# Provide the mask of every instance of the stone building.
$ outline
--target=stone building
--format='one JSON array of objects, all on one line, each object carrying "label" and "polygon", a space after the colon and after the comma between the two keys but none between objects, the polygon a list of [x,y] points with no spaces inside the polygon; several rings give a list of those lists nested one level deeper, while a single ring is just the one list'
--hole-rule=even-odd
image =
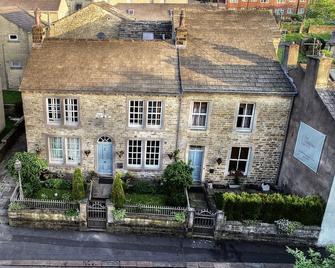
[{"label": "stone building", "polygon": [[288,192],[300,195],[319,195],[328,203],[324,217],[320,239],[320,244],[335,243],[335,235],[334,231],[335,219],[335,135],[335,83],[330,79],[329,75],[332,62],[331,58],[313,56],[309,58],[308,67],[297,66],[297,57],[300,46],[292,45],[287,50],[288,58],[293,58],[288,69],[288,74],[293,78],[294,82],[297,86],[298,94],[295,99],[290,121],[280,174],[278,184]]},{"label": "stone building", "polygon": [[0,7],[0,44],[1,48],[0,53],[0,76],[2,83],[2,89],[18,89],[23,76],[23,68],[25,67],[27,59],[30,53],[32,43],[31,30],[34,23],[34,18],[25,11],[16,7]]},{"label": "stone building", "polygon": [[172,162],[172,155],[176,149],[180,149],[180,158],[192,163],[194,182],[214,181],[223,184],[228,183],[230,172],[237,170],[243,173],[244,181],[258,183],[263,180],[272,183],[276,181],[289,114],[295,90],[276,59],[274,42],[280,35],[271,13],[247,12],[236,13],[190,5],[186,10],[186,18],[180,10],[174,10],[175,17],[170,21],[175,39],[131,40],[115,40],[46,39],[40,49],[33,49],[21,86],[24,108],[28,150],[39,152],[42,157],[48,160],[51,169],[72,172],[78,165],[86,172],[93,170],[102,176],[111,176],[117,171],[130,173],[137,177],[152,178],[161,175],[166,165]]},{"label": "stone building", "polygon": [[[5,127],[5,116],[4,107],[3,96],[1,86],[1,82],[0,85],[0,94],[1,92],[0,97],[0,134],[1,132]],[[1,77],[0,79],[1,81]]]}]

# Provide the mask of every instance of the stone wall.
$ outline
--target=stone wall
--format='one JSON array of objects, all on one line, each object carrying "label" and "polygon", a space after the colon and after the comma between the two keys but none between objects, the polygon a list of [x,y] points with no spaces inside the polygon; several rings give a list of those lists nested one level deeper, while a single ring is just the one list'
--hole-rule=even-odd
[{"label": "stone wall", "polygon": [[298,227],[293,233],[289,235],[280,233],[277,229],[276,225],[272,224],[262,223],[249,224],[245,224],[241,222],[233,221],[227,221],[220,229],[215,235],[217,240],[226,239],[243,240],[260,241],[264,241],[289,245],[295,244],[316,245],[320,231],[320,227],[314,226],[306,226]]},{"label": "stone wall", "polygon": [[154,39],[161,39],[163,38],[163,34],[165,35],[165,39],[172,39],[172,23],[167,21],[165,22],[156,22],[136,21],[124,21],[120,26],[119,34],[119,38],[122,39],[137,39],[141,40],[143,37],[143,32],[153,32],[154,34]]},{"label": "stone wall", "polygon": [[335,31],[335,26],[333,25],[311,25],[309,28],[308,32],[311,33],[315,34],[324,33],[333,33],[331,32]]},{"label": "stone wall", "polygon": [[63,212],[46,210],[40,209],[32,209],[34,210],[26,209],[20,210],[8,210],[8,217],[10,226],[22,226],[34,228],[59,229],[79,230],[79,217],[66,217]]},{"label": "stone wall", "polygon": [[[31,50],[31,46],[32,42],[31,38],[31,34],[26,32],[14,24],[5,19],[4,17],[0,16],[0,45],[1,49],[0,56],[0,82],[2,82],[2,89],[18,89],[22,80],[23,70]],[[22,64],[22,68],[18,69],[12,69],[10,65],[11,61],[20,61]],[[18,35],[18,41],[9,41],[9,34],[14,34]]]}]

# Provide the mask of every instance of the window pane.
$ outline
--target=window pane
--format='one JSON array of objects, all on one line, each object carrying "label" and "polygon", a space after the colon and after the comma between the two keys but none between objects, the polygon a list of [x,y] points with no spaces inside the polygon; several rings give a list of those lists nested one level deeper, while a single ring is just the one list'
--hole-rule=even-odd
[{"label": "window pane", "polygon": [[240,104],[239,111],[239,115],[244,115],[245,111],[245,106],[247,105],[243,104]]},{"label": "window pane", "polygon": [[229,164],[229,169],[227,170],[231,171],[235,171],[237,168],[237,161],[230,161]]},{"label": "window pane", "polygon": [[206,115],[207,111],[207,103],[201,103],[201,113],[205,113]]},{"label": "window pane", "polygon": [[193,107],[193,113],[199,113],[200,109],[200,102],[194,102]]},{"label": "window pane", "polygon": [[239,161],[238,166],[238,170],[242,172],[246,172],[246,163],[248,162],[244,161]]},{"label": "window pane", "polygon": [[239,157],[239,149],[241,148],[237,147],[233,147],[231,151],[231,159],[238,159]]},{"label": "window pane", "polygon": [[251,117],[245,117],[243,127],[246,128],[250,128],[251,124]]},{"label": "window pane", "polygon": [[245,114],[249,115],[252,115],[253,111],[253,104],[248,104],[247,107],[247,113]]},{"label": "window pane", "polygon": [[238,128],[242,127],[243,119],[243,117],[238,117],[237,122],[237,127],[240,127]]},{"label": "window pane", "polygon": [[249,148],[245,147],[242,147],[241,150],[240,159],[248,159]]}]

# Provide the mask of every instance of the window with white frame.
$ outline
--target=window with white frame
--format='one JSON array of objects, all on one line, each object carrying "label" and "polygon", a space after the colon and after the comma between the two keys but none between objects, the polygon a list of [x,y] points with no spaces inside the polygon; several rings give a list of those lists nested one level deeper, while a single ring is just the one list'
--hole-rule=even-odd
[{"label": "window with white frame", "polygon": [[60,124],[61,122],[61,100],[58,98],[47,98],[47,120],[49,124]]},{"label": "window with white frame", "polygon": [[144,106],[144,102],[142,101],[138,101],[132,100],[130,101],[129,102],[129,126],[134,127],[138,127],[143,125],[143,118]]},{"label": "window with white frame", "polygon": [[68,164],[72,164],[76,165],[80,164],[81,159],[80,156],[80,139],[78,138],[67,138],[66,141],[66,163]]},{"label": "window with white frame", "polygon": [[16,34],[9,34],[8,39],[10,41],[14,41],[15,42],[19,41],[18,35]]},{"label": "window with white frame", "polygon": [[277,0],[277,3],[280,4],[285,3],[285,0]]},{"label": "window with white frame", "polygon": [[255,105],[253,104],[240,103],[237,118],[236,128],[239,130],[251,130],[253,121]]},{"label": "window with white frame", "polygon": [[64,99],[64,110],[65,120],[65,124],[72,125],[77,125],[79,121],[78,103],[78,99],[70,98],[66,98],[68,99]]},{"label": "window with white frame", "polygon": [[133,167],[141,167],[142,163],[142,141],[140,140],[129,140],[128,143],[128,161],[127,159],[128,166]]},{"label": "window with white frame", "polygon": [[232,147],[230,156],[229,163],[228,171],[231,172],[239,171],[246,175],[248,171],[248,167],[250,155],[250,148],[248,147]]},{"label": "window with white frame", "polygon": [[260,0],[260,3],[269,3],[269,0]]},{"label": "window with white frame", "polygon": [[298,11],[299,16],[300,15],[305,13],[305,9],[303,8],[299,8]]},{"label": "window with white frame", "polygon": [[162,117],[162,102],[160,101],[148,101],[147,104],[147,126],[150,127],[160,127],[162,122],[161,123]]},{"label": "window with white frame", "polygon": [[287,8],[287,14],[290,14],[288,15],[293,14],[293,9],[291,8]]},{"label": "window with white frame", "polygon": [[155,168],[159,167],[160,161],[160,141],[154,140],[150,140],[146,141],[145,162],[145,167],[151,168]]},{"label": "window with white frame", "polygon": [[199,128],[201,129],[206,128],[207,124],[208,108],[208,102],[193,102],[192,107],[191,128]]},{"label": "window with white frame", "polygon": [[53,163],[60,164],[64,162],[64,153],[63,142],[63,138],[61,137],[53,137],[49,138],[49,143],[50,149],[49,147],[50,153],[50,163]]},{"label": "window with white frame", "polygon": [[22,63],[21,61],[17,60],[14,60],[10,61],[10,69],[21,69],[23,68]]}]

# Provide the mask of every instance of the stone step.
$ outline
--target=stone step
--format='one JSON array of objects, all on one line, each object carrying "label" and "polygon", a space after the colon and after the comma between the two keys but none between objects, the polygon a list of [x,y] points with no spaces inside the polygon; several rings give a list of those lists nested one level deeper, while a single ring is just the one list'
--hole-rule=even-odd
[{"label": "stone step", "polygon": [[214,238],[214,236],[213,235],[209,235],[198,233],[193,233],[192,236],[194,238],[198,238],[202,239],[213,240]]}]

